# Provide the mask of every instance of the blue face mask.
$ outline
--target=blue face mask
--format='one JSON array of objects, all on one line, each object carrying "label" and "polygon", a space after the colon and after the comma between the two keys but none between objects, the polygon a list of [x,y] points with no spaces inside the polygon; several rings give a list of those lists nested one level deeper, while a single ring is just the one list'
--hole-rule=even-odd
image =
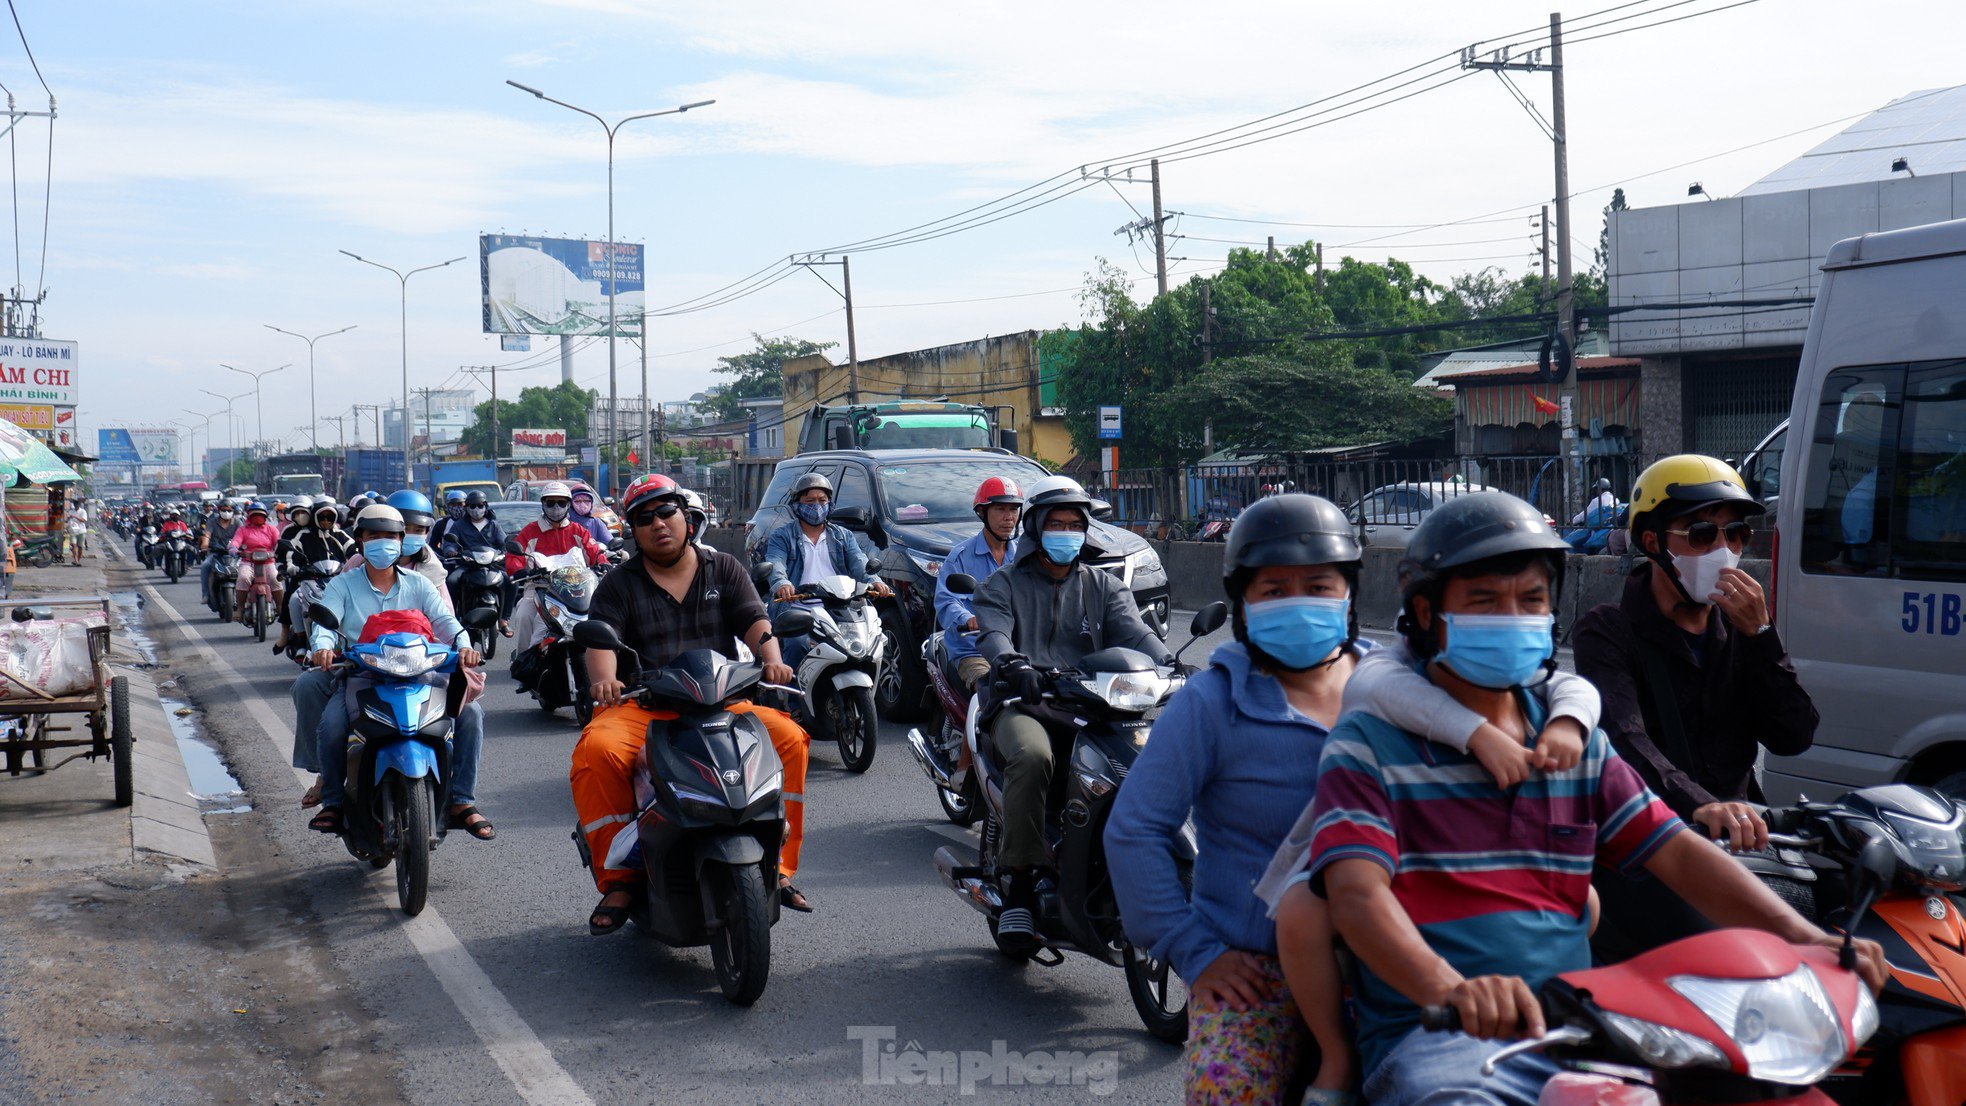
[{"label": "blue face mask", "polygon": [[362,551],[366,563],[373,566],[392,566],[402,555],[403,543],[395,538],[366,539],[362,544]]},{"label": "blue face mask", "polygon": [[1553,651],[1553,615],[1501,615],[1441,614],[1446,630],[1446,644],[1436,659],[1461,678],[1477,686],[1497,690],[1527,685],[1538,673]]},{"label": "blue face mask", "polygon": [[1311,596],[1273,599],[1247,604],[1244,609],[1245,629],[1249,640],[1289,670],[1302,671],[1320,663],[1349,638],[1349,599]]},{"label": "blue face mask", "polygon": [[1045,554],[1053,563],[1062,565],[1071,563],[1079,557],[1086,540],[1086,533],[1073,531],[1046,531],[1041,534],[1041,547]]},{"label": "blue face mask", "polygon": [[830,502],[800,502],[793,505],[793,511],[799,520],[809,525],[817,526],[825,523],[830,513]]},{"label": "blue face mask", "polygon": [[427,535],[405,535],[401,544],[401,556],[406,558],[418,556],[427,546]]}]

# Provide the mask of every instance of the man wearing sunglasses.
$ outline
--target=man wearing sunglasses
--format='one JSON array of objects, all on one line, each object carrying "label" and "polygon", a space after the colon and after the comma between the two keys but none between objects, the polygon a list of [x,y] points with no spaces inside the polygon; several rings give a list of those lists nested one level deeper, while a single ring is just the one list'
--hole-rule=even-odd
[{"label": "man wearing sunglasses", "polygon": [[[590,605],[589,619],[608,624],[636,654],[644,671],[665,665],[683,652],[706,648],[734,657],[739,639],[763,665],[763,682],[784,685],[793,679],[767,621],[765,607],[742,564],[731,555],[696,544],[708,514],[670,478],[656,473],[634,482],[620,500],[637,552],[600,581]],[[573,751],[570,779],[579,824],[589,847],[596,884],[604,896],[590,917],[590,933],[603,935],[618,931],[626,919],[642,870],[607,867],[616,834],[635,831],[636,799],[633,773],[651,721],[658,717],[624,696],[617,658],[612,652],[588,651],[585,657],[592,695],[599,708]],[[782,794],[789,835],[780,854],[780,903],[787,908],[809,913],[809,901],[793,886],[802,843],[808,734],[785,713],[741,701],[727,705],[730,711],[753,714],[765,727],[783,766]]]},{"label": "man wearing sunglasses", "polygon": [[[1628,579],[1620,603],[1599,605],[1581,618],[1574,629],[1575,666],[1603,696],[1602,726],[1616,750],[1678,815],[1736,851],[1766,849],[1769,830],[1752,804],[1764,801],[1754,768],[1761,749],[1782,757],[1800,754],[1812,744],[1819,717],[1771,621],[1769,603],[1760,584],[1737,566],[1754,533],[1750,520],[1765,512],[1734,468],[1710,456],[1680,455],[1661,459],[1641,473],[1630,497],[1630,548],[1644,559]],[[1618,959],[1709,928],[1706,920],[1655,881],[1599,871],[1597,881],[1605,918],[1596,940],[1607,959]]]}]

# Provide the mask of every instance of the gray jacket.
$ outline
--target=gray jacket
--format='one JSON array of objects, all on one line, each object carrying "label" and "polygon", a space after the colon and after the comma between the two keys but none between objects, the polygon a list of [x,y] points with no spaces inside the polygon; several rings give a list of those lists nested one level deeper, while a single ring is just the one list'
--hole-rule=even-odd
[{"label": "gray jacket", "polygon": [[1087,654],[1110,647],[1128,647],[1163,662],[1171,655],[1164,642],[1142,621],[1131,593],[1114,574],[1079,563],[1061,580],[1055,580],[1036,563],[1041,550],[1032,548],[1011,565],[990,575],[970,603],[979,624],[978,651],[993,664],[1006,654],[1022,655],[1037,669],[1073,667]]}]

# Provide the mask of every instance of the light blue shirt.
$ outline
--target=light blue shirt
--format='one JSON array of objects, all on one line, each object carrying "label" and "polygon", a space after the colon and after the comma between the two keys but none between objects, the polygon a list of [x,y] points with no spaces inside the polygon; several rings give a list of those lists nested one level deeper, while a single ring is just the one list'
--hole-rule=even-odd
[{"label": "light blue shirt", "polygon": [[[335,577],[327,585],[318,601],[334,613],[348,641],[356,641],[369,618],[384,610],[419,610],[429,619],[439,640],[457,645],[466,644],[467,631],[449,609],[432,581],[416,572],[406,572],[392,566],[396,581],[388,591],[378,591],[371,583],[365,570],[346,572]],[[316,651],[335,648],[334,633],[317,625],[310,628],[310,646]]]},{"label": "light blue shirt", "polygon": [[[979,585],[1002,566],[991,556],[985,533],[980,529],[971,539],[954,547],[945,559],[938,574],[934,595],[934,603],[937,625],[944,633],[944,649],[949,660],[953,662],[978,653],[976,646],[977,634],[963,631],[973,614],[966,597],[950,592],[944,582],[951,576],[960,573],[969,574]],[[1016,557],[1016,541],[1014,536],[1007,545],[1003,564],[1013,563]]]}]

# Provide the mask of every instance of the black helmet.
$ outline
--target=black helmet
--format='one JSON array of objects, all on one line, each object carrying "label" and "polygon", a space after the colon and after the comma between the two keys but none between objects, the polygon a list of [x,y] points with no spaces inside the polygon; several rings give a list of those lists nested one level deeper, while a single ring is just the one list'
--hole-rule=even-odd
[{"label": "black helmet", "polygon": [[1259,499],[1237,517],[1229,532],[1223,556],[1223,579],[1231,601],[1238,601],[1254,568],[1276,565],[1358,565],[1363,557],[1352,525],[1336,505],[1320,497],[1296,492]]},{"label": "black helmet", "polygon": [[464,502],[467,507],[479,507],[488,506],[489,501],[484,491],[473,489],[466,494]]},{"label": "black helmet", "polygon": [[1432,576],[1446,570],[1506,554],[1528,552],[1567,553],[1571,548],[1552,528],[1540,510],[1513,495],[1495,490],[1452,495],[1444,504],[1428,513],[1410,537],[1403,573]]},{"label": "black helmet", "polygon": [[831,499],[835,494],[834,486],[828,478],[821,473],[814,471],[800,476],[795,482],[789,494],[789,500],[796,501],[807,491],[815,489],[824,490]]}]

